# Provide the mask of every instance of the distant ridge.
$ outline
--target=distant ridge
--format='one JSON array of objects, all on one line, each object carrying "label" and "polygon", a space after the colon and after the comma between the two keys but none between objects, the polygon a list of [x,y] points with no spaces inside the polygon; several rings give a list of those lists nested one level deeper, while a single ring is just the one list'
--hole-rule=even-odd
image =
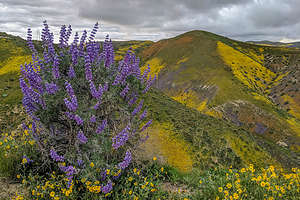
[{"label": "distant ridge", "polygon": [[285,43],[281,42],[274,42],[266,40],[262,40],[264,41],[247,41],[248,43],[255,44],[264,45],[279,46],[291,48],[293,47],[298,48],[300,48],[300,41],[298,42]]}]

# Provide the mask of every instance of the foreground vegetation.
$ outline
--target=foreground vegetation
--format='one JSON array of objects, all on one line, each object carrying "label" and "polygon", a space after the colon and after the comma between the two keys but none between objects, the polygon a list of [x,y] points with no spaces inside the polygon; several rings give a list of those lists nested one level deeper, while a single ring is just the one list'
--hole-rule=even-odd
[{"label": "foreground vegetation", "polygon": [[[96,155],[85,162],[85,174],[75,174],[70,182],[69,175],[60,169],[71,164],[66,162],[53,163],[48,155],[51,165],[42,159],[39,145],[32,136],[32,119],[28,118],[20,105],[22,96],[18,81],[20,73],[17,69],[20,62],[28,61],[28,50],[22,51],[23,40],[14,37],[15,43],[5,39],[6,49],[12,49],[13,45],[19,46],[15,51],[4,51],[9,54],[0,58],[0,81],[1,85],[0,118],[1,135],[0,140],[0,174],[12,182],[20,184],[23,189],[17,191],[13,196],[3,198],[25,199],[160,199],[299,199],[299,160],[296,154],[287,147],[277,145],[274,141],[283,138],[284,134],[290,135],[288,125],[282,123],[287,117],[294,123],[297,131],[297,120],[291,117],[285,112],[276,108],[264,94],[268,84],[275,83],[270,80],[276,78],[275,74],[262,66],[263,56],[259,56],[239,43],[233,45],[226,39],[207,33],[192,32],[184,36],[173,39],[162,47],[175,44],[183,48],[184,54],[189,53],[192,59],[179,55],[181,51],[168,55],[169,50],[159,47],[163,42],[154,43],[133,41],[128,43],[132,48],[145,55],[142,71],[147,70],[147,63],[153,66],[150,75],[162,73],[159,79],[163,81],[168,71],[162,60],[167,59],[166,63],[176,65],[176,70],[187,65],[195,66],[199,62],[203,63],[212,62],[214,67],[223,64],[219,59],[204,56],[200,59],[190,51],[192,47],[204,49],[214,55],[217,47],[232,70],[207,66],[200,73],[198,69],[190,68],[173,75],[181,80],[175,80],[178,89],[183,90],[180,85],[183,81],[190,80],[196,85],[203,76],[220,85],[221,90],[214,99],[197,98],[200,90],[190,90],[179,95],[166,90],[169,83],[162,84],[158,81],[157,86],[164,91],[168,96],[155,89],[140,97],[144,99],[144,104],[148,109],[148,119],[153,119],[152,124],[147,131],[142,131],[141,136],[150,137],[135,148],[130,148],[134,156],[126,169],[122,170],[112,167],[101,171]],[[262,135],[250,134],[253,130],[230,119],[226,121],[226,113],[237,105],[245,113],[251,113],[254,107],[244,103],[236,102],[225,104],[228,100],[244,99],[273,114],[275,119],[261,112],[259,116],[253,115],[257,120],[262,120],[261,115],[270,122],[267,126],[274,127],[274,134],[268,133]],[[118,49],[115,59],[120,62],[130,50],[126,43],[117,43]],[[104,180],[94,178],[104,176],[114,180],[111,190]],[[151,57],[155,50],[155,45],[164,50],[159,58]],[[255,71],[263,69],[267,75],[263,73],[254,78]],[[53,112],[53,116],[43,120],[56,120],[57,112]],[[252,60],[256,60],[254,67],[246,66]],[[237,65],[245,65],[244,71],[240,71]],[[212,108],[213,103],[215,107],[223,104],[220,110]],[[249,56],[240,54],[248,49]],[[214,91],[214,87],[208,87],[209,92]],[[44,138],[46,143],[54,138]],[[7,60],[8,55],[17,58]],[[200,36],[195,43],[194,35]],[[121,117],[115,113],[111,118]],[[206,38],[205,42],[201,41],[204,34]],[[75,81],[70,83],[77,88]],[[255,49],[261,53],[266,50]],[[42,52],[37,48],[39,57]],[[244,123],[249,119],[242,118]],[[23,121],[28,128],[24,129]],[[218,39],[223,43],[215,43]],[[233,79],[232,73],[238,78]],[[75,170],[81,170],[76,165]],[[211,38],[217,39],[212,43]],[[257,84],[251,85],[254,80]],[[146,46],[148,50],[142,51]],[[197,41],[202,44],[197,46]],[[238,58],[233,54],[239,54]],[[10,65],[16,66],[10,69]],[[63,69],[62,74],[67,73]],[[217,80],[216,77],[224,77]],[[116,95],[120,92],[116,89]]]},{"label": "foreground vegetation", "polygon": [[[103,199],[109,198],[114,199],[271,199],[298,199],[300,194],[300,169],[293,168],[289,171],[271,166],[264,168],[255,168],[252,164],[238,169],[221,167],[204,170],[194,169],[188,173],[183,173],[172,167],[164,165],[154,157],[150,160],[141,162],[136,160],[116,184],[117,186],[109,194],[101,195],[101,191],[100,182],[94,182],[87,179],[75,179],[68,188],[68,178],[59,171],[54,170],[50,173],[38,174],[31,174],[25,169],[30,166],[35,165],[39,165],[36,153],[36,145],[26,130],[7,133],[2,133],[0,143],[1,156],[0,159],[0,165],[1,175],[5,174],[11,178],[21,183],[24,189],[23,192],[16,193],[13,199]],[[28,160],[29,157],[36,161]],[[117,173],[110,171],[106,173]],[[88,167],[93,168],[92,164]]]}]

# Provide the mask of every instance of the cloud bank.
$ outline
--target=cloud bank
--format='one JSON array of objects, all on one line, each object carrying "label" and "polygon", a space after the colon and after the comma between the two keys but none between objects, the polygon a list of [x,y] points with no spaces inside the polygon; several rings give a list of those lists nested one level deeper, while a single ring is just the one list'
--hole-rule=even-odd
[{"label": "cloud bank", "polygon": [[111,0],[109,1],[99,0],[32,0],[28,1],[20,0],[0,0],[0,31],[11,33],[25,38],[27,28],[32,27],[34,37],[38,38],[38,30],[41,30],[42,21],[46,19],[54,32],[58,35],[60,26],[64,24],[71,24],[74,31],[80,32],[85,29],[90,30],[97,20],[100,24],[100,31],[97,35],[97,39],[103,39],[106,34],[109,34],[113,40],[152,40],[156,41],[165,38],[172,37],[185,32],[193,30],[204,30],[219,34],[235,39],[244,41],[251,40],[290,41],[300,40],[300,14],[299,10],[300,4],[300,0]]}]

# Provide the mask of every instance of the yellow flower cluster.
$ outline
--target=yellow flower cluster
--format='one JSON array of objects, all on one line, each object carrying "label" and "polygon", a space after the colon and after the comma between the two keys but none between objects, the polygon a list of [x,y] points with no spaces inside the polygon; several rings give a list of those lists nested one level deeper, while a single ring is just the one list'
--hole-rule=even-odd
[{"label": "yellow flower cluster", "polygon": [[249,165],[249,167],[240,169],[239,171],[230,169],[228,171],[226,174],[226,182],[218,187],[218,192],[219,194],[216,199],[246,199],[251,196],[255,194],[257,198],[269,200],[274,199],[289,199],[300,195],[300,176],[300,169],[294,167],[290,173],[285,173],[283,169],[276,169],[273,165],[267,168],[255,169],[253,165]]},{"label": "yellow flower cluster", "polygon": [[257,89],[261,91],[265,91],[268,85],[273,84],[275,79],[277,75],[273,72],[261,64],[261,60],[264,58],[257,59],[257,54],[252,52],[251,54],[245,53],[235,49],[219,41],[217,44],[218,51],[225,63],[227,65],[231,68],[233,73],[239,80],[252,89]]},{"label": "yellow flower cluster", "polygon": [[[15,151],[19,149],[23,149],[25,145],[26,146],[31,146],[35,145],[35,141],[33,139],[30,135],[30,132],[27,130],[23,131],[13,131],[9,133],[1,133],[0,138],[0,148],[5,158],[9,158],[9,155],[15,156]],[[23,159],[23,165],[25,161]]]},{"label": "yellow flower cluster", "polygon": [[[26,186],[26,187],[31,188],[31,197],[34,199],[54,199],[52,200],[66,199],[71,198],[74,186],[74,181],[69,182],[69,180],[63,175],[58,175],[54,172],[53,171],[51,175],[48,179],[44,179],[40,180],[38,176],[28,176],[28,180],[23,179],[22,183]],[[32,184],[36,182],[39,184]]]}]

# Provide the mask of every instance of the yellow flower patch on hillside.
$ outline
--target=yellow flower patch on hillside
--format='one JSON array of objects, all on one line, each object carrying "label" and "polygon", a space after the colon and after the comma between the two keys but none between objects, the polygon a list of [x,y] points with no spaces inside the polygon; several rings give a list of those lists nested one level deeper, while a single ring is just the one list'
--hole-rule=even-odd
[{"label": "yellow flower patch on hillside", "polygon": [[151,70],[148,76],[150,76],[150,74],[153,78],[155,76],[153,75],[158,75],[161,70],[165,67],[162,63],[162,62],[159,58],[156,58],[156,57],[146,62],[146,64],[142,67],[141,68],[141,72],[144,73],[147,68],[148,64],[150,65]]},{"label": "yellow flower patch on hillside", "polygon": [[203,113],[204,114],[217,118],[222,118],[222,113],[212,108],[208,108],[207,103],[208,105],[208,100],[206,99],[202,101],[201,101],[197,95],[193,90],[190,90],[186,92],[182,92],[175,96],[170,97],[172,98],[178,102],[179,102],[188,107],[193,108]]},{"label": "yellow flower patch on hillside", "polygon": [[287,121],[290,126],[291,129],[295,132],[296,132],[299,137],[300,137],[300,121],[299,121],[294,118],[288,118]]},{"label": "yellow flower patch on hillside", "polygon": [[221,119],[223,116],[222,112],[215,110],[212,108],[210,109],[206,109],[204,112],[204,114],[211,116],[218,119]]},{"label": "yellow flower patch on hillside", "polygon": [[176,96],[174,96],[170,97],[177,101],[187,106],[188,107],[197,109],[198,111],[202,111],[206,108],[207,102],[207,100],[201,101],[200,100],[196,93],[192,90],[188,90],[190,91],[184,92],[184,91],[180,93]]},{"label": "yellow flower patch on hillside", "polygon": [[299,105],[295,102],[293,98],[287,95],[284,95],[282,96],[283,100],[288,102],[289,108],[290,110],[288,112],[295,117],[300,120],[300,105]]},{"label": "yellow flower patch on hillside", "polygon": [[[226,65],[227,65],[231,68],[234,75],[241,81],[250,88],[253,89],[259,89],[264,90],[267,86],[267,85],[271,83],[273,78],[276,77],[276,74],[260,64],[260,63],[254,60],[248,56],[223,43],[219,41],[217,44],[218,48],[217,48],[219,53],[223,59]],[[255,57],[259,60],[262,59],[258,56]],[[252,58],[254,55],[254,53],[251,53]]]},{"label": "yellow flower patch on hillside", "polygon": [[256,61],[260,63],[263,63],[264,61],[264,55],[262,54],[258,55],[255,51],[251,50],[247,52],[247,56],[248,54],[249,56],[250,57]]},{"label": "yellow flower patch on hillside", "polygon": [[193,162],[191,157],[189,153],[189,145],[183,140],[179,138],[174,135],[173,128],[172,124],[168,123],[162,123],[158,124],[154,124],[151,128],[148,129],[149,137],[143,145],[145,152],[148,156],[156,156],[160,157],[170,165],[184,172],[189,172],[192,168]]},{"label": "yellow flower patch on hillside", "polygon": [[255,99],[261,101],[262,101],[268,104],[272,104],[272,102],[264,96],[254,92],[252,92],[252,94],[254,98]]},{"label": "yellow flower patch on hillside", "polygon": [[275,166],[279,166],[281,165],[274,160],[267,154],[264,152],[259,150],[252,144],[247,143],[235,135],[225,134],[224,135],[225,137],[231,147],[236,154],[247,164],[255,163],[259,164],[266,163],[271,163],[277,165]]},{"label": "yellow flower patch on hillside", "polygon": [[4,67],[3,65],[0,69],[0,75],[6,74],[7,73],[16,72],[20,72],[20,65],[26,63],[24,62],[28,63],[31,62],[31,56],[15,56],[9,59],[9,60],[5,62]]}]

